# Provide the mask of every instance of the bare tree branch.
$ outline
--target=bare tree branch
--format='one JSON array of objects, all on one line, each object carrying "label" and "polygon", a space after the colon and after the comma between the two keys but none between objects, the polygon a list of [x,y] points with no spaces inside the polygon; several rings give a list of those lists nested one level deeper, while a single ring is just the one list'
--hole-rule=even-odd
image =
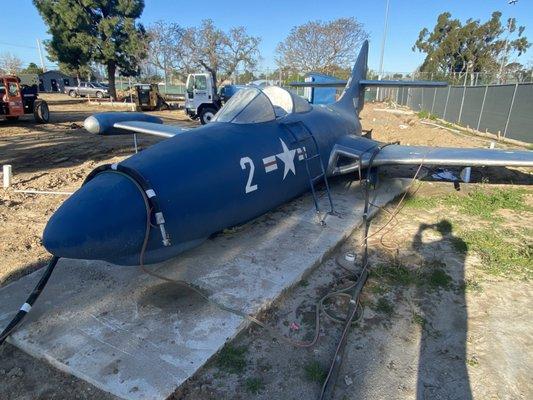
[{"label": "bare tree branch", "polygon": [[8,52],[3,52],[5,53],[0,54],[0,70],[3,74],[16,75],[21,71],[22,67],[22,60],[13,54]]},{"label": "bare tree branch", "polygon": [[332,74],[337,69],[350,67],[355,60],[356,50],[368,36],[359,22],[353,18],[340,18],[329,22],[313,21],[294,27],[287,38],[278,44],[276,51],[277,55],[276,62],[281,67],[306,72],[314,71]]}]

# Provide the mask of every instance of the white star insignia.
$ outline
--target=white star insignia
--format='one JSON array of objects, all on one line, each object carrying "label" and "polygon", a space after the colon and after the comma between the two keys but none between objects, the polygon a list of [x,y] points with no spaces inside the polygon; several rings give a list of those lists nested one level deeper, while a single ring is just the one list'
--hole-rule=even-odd
[{"label": "white star insignia", "polygon": [[276,157],[283,161],[284,165],[284,170],[283,181],[290,170],[293,174],[296,175],[294,160],[296,150],[289,150],[287,146],[284,141],[280,138],[281,144],[282,144],[283,152],[276,155]]}]

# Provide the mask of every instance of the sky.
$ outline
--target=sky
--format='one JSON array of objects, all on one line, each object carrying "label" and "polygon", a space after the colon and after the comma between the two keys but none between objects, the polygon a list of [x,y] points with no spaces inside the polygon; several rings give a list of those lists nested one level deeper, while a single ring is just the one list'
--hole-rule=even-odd
[{"label": "sky", "polygon": [[[145,8],[140,20],[146,27],[158,20],[177,23],[185,27],[199,25],[202,19],[211,18],[222,30],[241,25],[246,27],[249,33],[262,39],[260,47],[262,58],[260,69],[275,68],[274,58],[276,45],[285,38],[293,27],[311,20],[321,20],[326,21],[341,17],[354,17],[363,24],[370,36],[369,68],[378,70],[383,31],[386,0],[332,0],[327,2],[311,0],[273,0],[256,2],[248,0],[205,1],[196,3],[176,0],[145,0]],[[432,29],[439,14],[446,11],[463,21],[470,18],[486,21],[494,10],[503,12],[503,18],[516,17],[519,25],[527,26],[525,33],[533,42],[533,0],[520,0],[512,6],[505,0],[390,0],[389,20],[384,57],[384,72],[410,72],[416,69],[424,59],[424,55],[411,50],[420,30],[425,27]],[[0,27],[0,53],[9,52],[18,56],[25,63],[34,62],[39,65],[39,58],[36,41],[48,39],[47,28],[30,0],[17,0],[16,10],[9,13],[9,18],[4,18]],[[524,63],[533,62],[533,48],[517,61]],[[48,69],[53,67],[53,63],[44,58]],[[0,4],[9,2],[13,4],[12,0],[0,0]]]}]

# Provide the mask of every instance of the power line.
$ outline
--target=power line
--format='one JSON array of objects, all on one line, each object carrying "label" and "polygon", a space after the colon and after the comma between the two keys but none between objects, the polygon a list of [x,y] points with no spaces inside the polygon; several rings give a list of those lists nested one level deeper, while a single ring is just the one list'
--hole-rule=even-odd
[{"label": "power line", "polygon": [[7,46],[23,48],[32,49],[37,49],[37,47],[36,46],[32,46],[16,44],[9,43],[0,41],[0,45],[3,45]]}]

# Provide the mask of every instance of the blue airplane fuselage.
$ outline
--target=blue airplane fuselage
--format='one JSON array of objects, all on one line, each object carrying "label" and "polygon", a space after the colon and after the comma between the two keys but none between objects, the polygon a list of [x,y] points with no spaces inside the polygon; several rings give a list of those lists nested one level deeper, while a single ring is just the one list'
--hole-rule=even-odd
[{"label": "blue airplane fuselage", "polygon": [[[356,134],[362,130],[356,113],[347,113],[332,106],[315,106],[310,111],[290,114],[269,122],[249,124],[215,122],[196,129],[178,134],[122,161],[121,165],[134,169],[146,179],[157,193],[172,245],[164,247],[156,227],[152,227],[144,259],[146,263],[160,262],[206,240],[209,236],[226,228],[244,223],[308,191],[310,187],[305,158],[315,154],[316,150],[308,135],[309,131],[314,137],[325,168],[334,143],[344,136]],[[137,265],[146,231],[147,211],[140,189],[127,177],[112,171],[100,173],[69,198],[51,218],[44,232],[43,243],[52,254],[63,257],[87,259],[100,259],[124,265]],[[311,177],[320,174],[320,157],[308,162]],[[293,133],[301,140],[296,142]]]}]

